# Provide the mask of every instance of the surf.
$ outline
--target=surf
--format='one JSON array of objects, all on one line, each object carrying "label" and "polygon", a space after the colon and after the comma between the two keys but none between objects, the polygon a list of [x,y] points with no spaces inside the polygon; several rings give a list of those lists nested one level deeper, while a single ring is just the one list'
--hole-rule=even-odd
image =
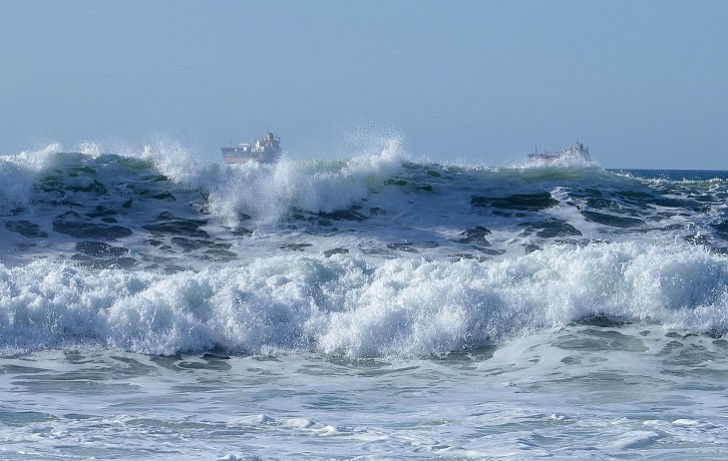
[{"label": "surf", "polygon": [[116,155],[92,144],[71,153],[57,147],[0,159],[0,224],[4,232],[0,262],[2,336],[6,351],[51,349],[75,344],[148,354],[211,351],[258,355],[272,350],[349,357],[425,356],[486,348],[538,332],[597,322],[613,325],[650,325],[672,331],[722,337],[726,334],[726,180],[719,175],[687,181],[673,177],[654,178],[642,172],[610,172],[593,163],[497,167],[465,166],[414,160],[394,142],[377,151],[342,159],[282,160],[276,164],[229,165],[200,161],[187,151],[171,143]]},{"label": "surf", "polygon": [[540,331],[562,328],[600,318],[618,324],[658,325],[668,331],[724,336],[728,329],[728,259],[688,244],[643,246],[635,243],[594,244],[575,248],[556,245],[519,257],[493,261],[477,261],[470,259],[428,261],[421,258],[397,258],[375,264],[368,258],[344,254],[318,257],[282,254],[250,260],[244,264],[212,265],[200,271],[181,271],[171,274],[142,270],[84,268],[68,262],[38,261],[14,268],[0,266],[0,312],[4,318],[0,331],[5,348],[31,350],[73,345],[99,345],[132,352],[167,355],[176,353],[221,350],[230,353],[259,354],[269,350],[297,351],[354,357],[418,356],[476,349]]}]

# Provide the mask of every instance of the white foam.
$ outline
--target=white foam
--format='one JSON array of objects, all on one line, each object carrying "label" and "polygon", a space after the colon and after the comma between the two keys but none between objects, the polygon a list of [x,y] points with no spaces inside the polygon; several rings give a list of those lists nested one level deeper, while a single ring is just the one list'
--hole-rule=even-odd
[{"label": "white foam", "polygon": [[105,343],[123,350],[159,354],[209,349],[218,346],[234,351],[259,352],[266,347],[300,350],[314,349],[327,354],[344,354],[354,357],[390,355],[415,355],[454,351],[546,328],[562,326],[593,314],[637,322],[657,322],[679,331],[726,332],[728,264],[725,258],[689,245],[647,246],[624,242],[620,244],[595,244],[580,248],[555,246],[520,257],[496,261],[430,261],[415,259],[369,260],[351,255],[338,255],[333,257],[279,256],[254,260],[243,266],[211,266],[199,272],[187,271],[168,276],[146,271],[105,270],[98,272],[49,261],[39,261],[13,268],[0,266],[0,313],[5,319],[0,330],[4,344],[41,348],[69,340]]},{"label": "white foam", "polygon": [[707,430],[720,428],[718,426],[711,423],[698,420],[691,419],[685,418],[681,418],[672,421],[672,425],[677,427],[681,427],[701,429]]},{"label": "white foam", "polygon": [[289,418],[281,423],[282,426],[297,429],[308,429],[313,427],[316,423],[310,419],[304,418]]},{"label": "white foam", "polygon": [[258,415],[253,415],[241,417],[236,420],[231,422],[232,425],[250,425],[273,424],[277,422],[272,418],[264,414],[256,414]]},{"label": "white foam", "polygon": [[660,434],[652,431],[632,431],[622,435],[616,440],[606,445],[606,448],[615,449],[637,449],[654,442],[661,438]]}]

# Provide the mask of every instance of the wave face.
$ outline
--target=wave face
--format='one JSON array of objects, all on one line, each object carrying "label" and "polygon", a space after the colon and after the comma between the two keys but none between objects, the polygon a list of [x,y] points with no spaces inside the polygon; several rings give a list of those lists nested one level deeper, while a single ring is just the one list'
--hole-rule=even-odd
[{"label": "wave face", "polygon": [[728,330],[728,172],[607,171],[593,164],[478,168],[411,161],[394,144],[379,153],[334,161],[283,161],[276,165],[230,165],[195,162],[183,150],[167,146],[131,155],[106,154],[90,147],[79,153],[63,153],[57,148],[0,159],[0,227],[2,234],[0,269],[0,343],[6,353],[77,345],[89,345],[153,354],[211,350],[251,354],[293,350],[354,357],[438,354],[480,348],[546,329],[586,323],[651,323],[676,331],[723,336]]}]

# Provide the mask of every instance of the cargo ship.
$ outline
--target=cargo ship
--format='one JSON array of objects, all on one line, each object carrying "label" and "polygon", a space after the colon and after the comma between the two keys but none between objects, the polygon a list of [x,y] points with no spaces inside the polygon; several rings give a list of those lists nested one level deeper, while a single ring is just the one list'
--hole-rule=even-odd
[{"label": "cargo ship", "polygon": [[546,152],[540,153],[536,152],[528,155],[529,161],[540,163],[550,163],[558,160],[567,159],[577,159],[586,162],[590,162],[590,157],[588,148],[584,146],[581,142],[577,141],[576,144],[559,152]]},{"label": "cargo ship", "polygon": [[269,130],[265,135],[249,143],[244,143],[233,146],[222,148],[224,162],[230,164],[236,164],[252,162],[259,163],[274,163],[280,160],[282,152],[280,146],[280,138],[274,136]]}]

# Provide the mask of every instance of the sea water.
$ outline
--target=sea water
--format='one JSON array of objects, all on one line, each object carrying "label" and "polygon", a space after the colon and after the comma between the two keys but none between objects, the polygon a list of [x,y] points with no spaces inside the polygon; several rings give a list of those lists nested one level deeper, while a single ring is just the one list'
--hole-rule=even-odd
[{"label": "sea water", "polygon": [[605,170],[595,163],[572,161],[493,168],[411,160],[394,144],[339,160],[284,160],[274,165],[233,165],[201,161],[175,146],[157,146],[136,152],[106,152],[93,144],[69,151],[58,146],[0,158],[0,460],[161,459],[179,460],[336,459],[724,459],[728,454],[728,172]]}]

